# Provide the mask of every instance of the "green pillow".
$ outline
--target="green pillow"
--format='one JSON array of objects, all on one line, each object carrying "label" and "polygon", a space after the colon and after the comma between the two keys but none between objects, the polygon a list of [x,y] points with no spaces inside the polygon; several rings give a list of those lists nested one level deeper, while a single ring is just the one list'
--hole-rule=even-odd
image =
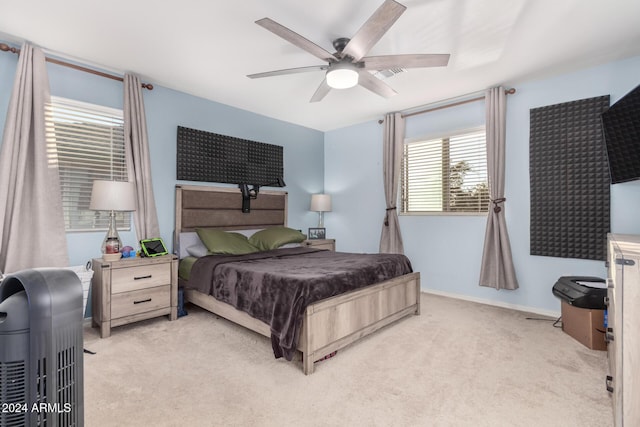
[{"label": "green pillow", "polygon": [[196,231],[201,240],[207,248],[210,254],[220,254],[237,255],[251,253],[259,250],[249,242],[246,236],[239,233],[231,232],[226,232],[221,230],[208,228],[198,228]]},{"label": "green pillow", "polygon": [[306,236],[297,230],[282,226],[278,226],[265,229],[255,233],[249,238],[249,243],[261,250],[267,250],[276,249],[286,244],[293,243],[299,243],[305,240]]}]

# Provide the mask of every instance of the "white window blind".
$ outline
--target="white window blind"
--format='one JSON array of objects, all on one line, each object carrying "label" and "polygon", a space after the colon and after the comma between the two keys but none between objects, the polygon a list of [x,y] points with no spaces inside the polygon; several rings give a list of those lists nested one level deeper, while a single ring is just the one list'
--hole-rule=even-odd
[{"label": "white window blind", "polygon": [[[124,144],[124,126],[122,110],[113,109],[52,96],[51,103],[45,106],[46,135],[49,159],[57,164],[59,172],[66,231],[81,231],[104,230],[108,228],[109,212],[89,210],[93,180],[106,180],[127,181],[126,162]],[[116,217],[118,230],[130,229],[130,212],[117,212]]]},{"label": "white window blind", "polygon": [[459,132],[442,137],[409,141],[405,143],[401,174],[401,213],[487,213],[489,201],[489,191],[487,177],[486,144],[485,129],[481,128]]}]

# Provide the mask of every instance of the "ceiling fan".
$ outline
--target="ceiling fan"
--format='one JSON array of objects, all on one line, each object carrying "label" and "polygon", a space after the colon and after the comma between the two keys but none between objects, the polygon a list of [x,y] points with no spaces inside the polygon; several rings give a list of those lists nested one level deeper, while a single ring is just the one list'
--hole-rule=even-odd
[{"label": "ceiling fan", "polygon": [[414,68],[447,66],[450,54],[405,54],[399,55],[365,56],[370,49],[376,44],[402,14],[406,10],[405,6],[393,0],[386,0],[363,25],[352,38],[338,38],[332,42],[336,52],[331,53],[288,28],[268,18],[258,19],[257,24],[322,60],[327,61],[326,65],[311,66],[279,70],[248,75],[249,79],[326,70],[326,76],[309,102],[317,102],[322,100],[332,88],[339,89],[349,88],[358,84],[379,95],[388,98],[396,94],[395,90],[369,72],[369,70],[385,70],[397,68]]}]

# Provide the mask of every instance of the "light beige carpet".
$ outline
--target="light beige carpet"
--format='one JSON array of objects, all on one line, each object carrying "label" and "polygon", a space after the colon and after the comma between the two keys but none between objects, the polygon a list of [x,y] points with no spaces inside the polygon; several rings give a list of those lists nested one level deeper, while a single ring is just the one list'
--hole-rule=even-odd
[{"label": "light beige carpet", "polygon": [[163,317],[113,329],[111,338],[99,339],[96,329],[85,328],[85,348],[96,351],[95,355],[85,354],[85,426],[501,426],[612,426],[611,401],[605,389],[606,352],[589,350],[547,321],[527,320],[525,313],[427,294],[422,294],[422,315],[406,318],[338,352],[336,357],[316,364],[316,372],[308,377],[302,373],[300,360],[293,363],[274,359],[269,340],[191,305],[187,316],[172,322]]}]

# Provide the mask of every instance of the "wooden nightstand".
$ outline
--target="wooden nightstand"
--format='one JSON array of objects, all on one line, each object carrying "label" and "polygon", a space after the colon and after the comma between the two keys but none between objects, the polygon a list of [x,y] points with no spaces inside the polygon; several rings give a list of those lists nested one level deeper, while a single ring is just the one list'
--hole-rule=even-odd
[{"label": "wooden nightstand", "polygon": [[178,260],[174,254],[149,258],[126,258],[116,261],[105,261],[101,258],[92,259],[92,266],[94,273],[92,281],[92,324],[100,329],[101,338],[109,337],[111,333],[111,328],[130,323],[163,315],[169,315],[170,320],[177,320],[177,282]]},{"label": "wooden nightstand", "polygon": [[335,239],[309,239],[302,242],[303,246],[308,246],[321,249],[327,249],[331,251],[335,251]]}]

